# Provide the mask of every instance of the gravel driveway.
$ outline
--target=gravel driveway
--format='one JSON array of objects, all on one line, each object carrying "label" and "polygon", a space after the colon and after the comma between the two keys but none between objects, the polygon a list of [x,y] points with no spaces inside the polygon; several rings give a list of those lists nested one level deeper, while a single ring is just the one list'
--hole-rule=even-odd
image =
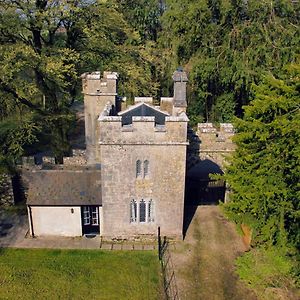
[{"label": "gravel driveway", "polygon": [[190,207],[191,213],[193,217],[186,234],[185,240],[176,244],[176,248],[172,250],[172,258],[174,266],[180,298],[182,300],[196,300],[200,299],[215,300],[251,300],[256,299],[255,295],[250,291],[246,287],[239,279],[234,270],[234,264],[235,258],[246,250],[241,238],[237,233],[234,225],[225,219],[220,211],[219,207],[215,205],[202,205],[197,207]]}]

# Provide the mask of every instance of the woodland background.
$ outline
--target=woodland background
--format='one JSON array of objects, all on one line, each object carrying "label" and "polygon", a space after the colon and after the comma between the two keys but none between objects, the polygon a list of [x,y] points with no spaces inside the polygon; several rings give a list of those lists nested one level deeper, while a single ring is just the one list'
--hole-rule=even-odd
[{"label": "woodland background", "polygon": [[268,249],[275,247],[281,250],[273,252],[293,262],[287,274],[300,274],[295,262],[300,246],[299,211],[300,185],[300,118],[299,47],[300,43],[299,26],[300,1],[280,0],[180,0],[128,0],[70,1],[42,0],[14,1],[0,0],[0,170],[13,172],[15,164],[21,156],[37,151],[51,150],[59,163],[70,150],[68,138],[74,128],[75,116],[71,108],[75,101],[82,101],[80,75],[85,72],[111,70],[119,73],[119,94],[132,101],[134,96],[152,96],[156,99],[172,95],[172,73],[179,65],[189,73],[188,112],[192,127],[199,122],[234,122],[237,131],[236,142],[238,147],[226,170],[225,178],[233,191],[231,202],[223,207],[228,216],[238,224],[247,224],[252,229],[253,246]]}]

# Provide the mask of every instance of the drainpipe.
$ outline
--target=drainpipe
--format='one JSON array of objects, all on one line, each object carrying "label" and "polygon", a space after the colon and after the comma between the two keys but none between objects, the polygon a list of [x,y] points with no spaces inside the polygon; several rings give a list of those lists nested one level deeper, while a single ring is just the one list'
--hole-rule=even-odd
[{"label": "drainpipe", "polygon": [[32,220],[32,211],[31,206],[28,206],[29,210],[29,216],[30,220],[31,232],[33,238],[34,236],[33,221]]}]

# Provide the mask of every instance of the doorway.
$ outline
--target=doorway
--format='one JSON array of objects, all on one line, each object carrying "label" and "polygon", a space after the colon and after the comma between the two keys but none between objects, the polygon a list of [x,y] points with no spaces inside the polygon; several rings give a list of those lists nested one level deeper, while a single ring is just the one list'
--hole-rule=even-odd
[{"label": "doorway", "polygon": [[81,207],[82,225],[82,229],[83,235],[86,234],[99,234],[100,232],[100,228],[99,211],[99,207],[97,206],[83,206]]}]

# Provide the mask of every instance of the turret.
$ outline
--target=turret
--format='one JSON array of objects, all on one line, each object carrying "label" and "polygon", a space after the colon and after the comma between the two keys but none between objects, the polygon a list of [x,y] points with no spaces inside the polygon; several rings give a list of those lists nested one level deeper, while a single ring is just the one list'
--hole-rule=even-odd
[{"label": "turret", "polygon": [[116,107],[117,91],[117,82],[118,74],[114,72],[103,72],[103,79],[100,72],[95,72],[91,73],[85,73],[81,76],[82,80],[84,99],[85,123],[85,137],[86,143],[87,157],[88,163],[96,163],[100,162],[97,157],[97,142],[96,140],[98,128],[97,125],[98,124],[97,119],[107,103],[110,102],[114,108]]}]

